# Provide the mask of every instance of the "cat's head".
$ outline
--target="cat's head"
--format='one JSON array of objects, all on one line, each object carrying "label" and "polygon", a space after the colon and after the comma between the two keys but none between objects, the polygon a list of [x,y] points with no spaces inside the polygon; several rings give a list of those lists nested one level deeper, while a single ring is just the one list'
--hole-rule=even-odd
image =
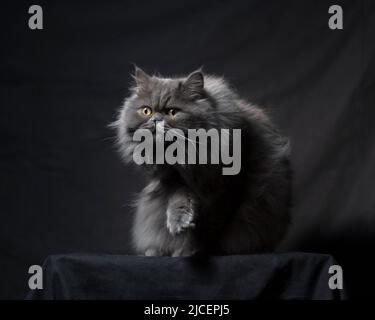
[{"label": "cat's head", "polygon": [[135,71],[133,76],[135,83],[131,90],[131,95],[127,98],[121,111],[118,119],[115,124],[118,132],[118,139],[122,155],[128,161],[136,145],[132,138],[135,131],[139,129],[149,129],[154,133],[158,128],[157,124],[162,124],[165,130],[181,129],[183,131],[190,129],[207,128],[210,123],[210,115],[214,112],[215,106],[205,89],[205,78],[201,70],[194,71],[186,77],[180,78],[164,78],[156,76],[151,76],[136,66]]}]

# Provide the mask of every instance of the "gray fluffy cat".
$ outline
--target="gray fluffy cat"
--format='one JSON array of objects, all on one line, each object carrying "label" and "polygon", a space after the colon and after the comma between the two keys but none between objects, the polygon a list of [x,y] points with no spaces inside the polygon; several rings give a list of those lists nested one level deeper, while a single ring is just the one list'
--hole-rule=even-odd
[{"label": "gray fluffy cat", "polygon": [[132,233],[134,246],[137,253],[149,256],[185,256],[200,252],[208,254],[245,254],[273,250],[283,237],[288,227],[291,196],[291,176],[289,166],[289,141],[279,134],[268,117],[260,108],[241,99],[222,78],[207,75],[198,70],[183,78],[165,78],[157,76],[150,76],[136,66],[134,77],[135,83],[121,110],[118,119],[114,124],[117,130],[119,149],[124,159],[129,162],[133,160],[132,155],[137,143],[133,141],[133,133],[140,127],[156,131],[156,120],[163,121],[167,128],[177,128],[182,130],[202,128],[206,129],[215,128],[241,129],[241,170],[239,174],[231,176],[222,174],[221,165],[146,165],[142,166],[149,177],[149,183],[138,196]]}]

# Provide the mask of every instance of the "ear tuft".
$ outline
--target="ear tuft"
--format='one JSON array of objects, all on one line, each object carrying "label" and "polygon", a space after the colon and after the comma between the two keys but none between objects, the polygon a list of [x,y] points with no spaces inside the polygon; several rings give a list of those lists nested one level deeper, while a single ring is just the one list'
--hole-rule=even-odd
[{"label": "ear tuft", "polygon": [[134,78],[137,85],[137,86],[142,87],[144,87],[148,82],[150,77],[149,76],[147,73],[137,66],[135,64],[134,69],[135,67],[133,78]]},{"label": "ear tuft", "polygon": [[191,73],[182,84],[182,89],[185,95],[190,98],[193,99],[201,98],[204,92],[204,78],[203,74],[200,69]]}]

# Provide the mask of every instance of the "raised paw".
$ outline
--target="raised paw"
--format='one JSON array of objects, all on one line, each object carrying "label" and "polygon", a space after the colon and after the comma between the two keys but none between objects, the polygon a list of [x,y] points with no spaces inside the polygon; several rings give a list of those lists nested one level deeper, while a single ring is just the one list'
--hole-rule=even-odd
[{"label": "raised paw", "polygon": [[176,235],[184,231],[189,228],[194,228],[195,226],[194,222],[193,221],[193,212],[186,207],[180,207],[178,208],[171,208],[167,210],[167,227],[169,231],[172,235]]}]

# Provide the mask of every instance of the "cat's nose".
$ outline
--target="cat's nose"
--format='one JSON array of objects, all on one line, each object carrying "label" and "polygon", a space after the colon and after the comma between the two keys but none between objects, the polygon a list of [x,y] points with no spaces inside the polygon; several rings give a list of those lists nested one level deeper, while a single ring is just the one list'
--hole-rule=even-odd
[{"label": "cat's nose", "polygon": [[163,120],[163,116],[162,114],[157,112],[158,113],[154,113],[150,120],[155,122],[157,121],[161,121]]}]

